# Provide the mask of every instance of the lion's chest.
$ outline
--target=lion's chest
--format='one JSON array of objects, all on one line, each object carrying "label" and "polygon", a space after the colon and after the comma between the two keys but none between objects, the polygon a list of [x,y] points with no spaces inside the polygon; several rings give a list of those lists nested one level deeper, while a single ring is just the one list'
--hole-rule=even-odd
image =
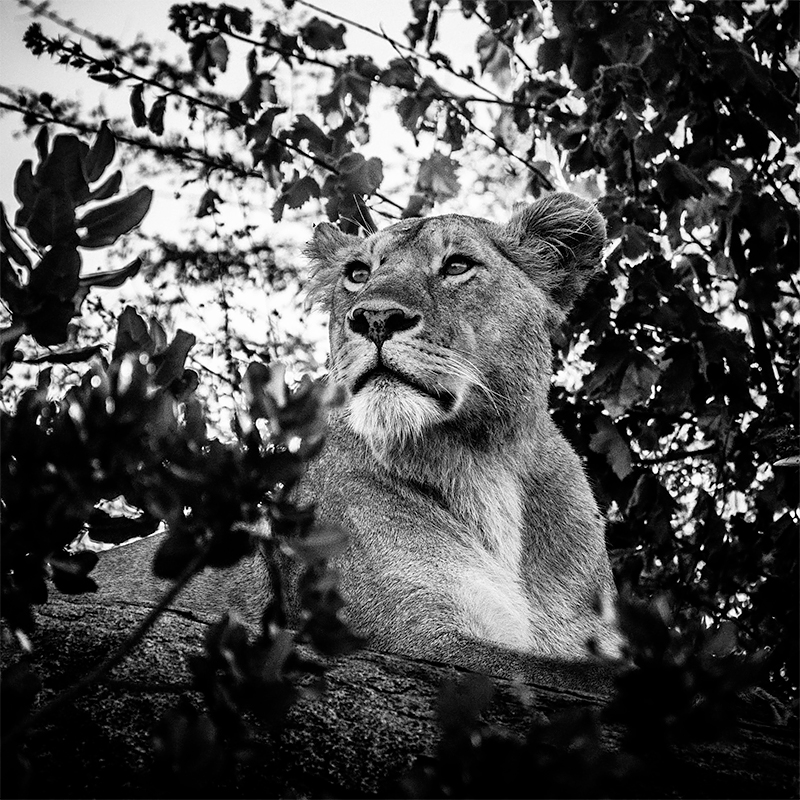
[{"label": "lion's chest", "polygon": [[469,521],[476,535],[472,537],[453,588],[454,596],[465,633],[518,650],[529,650],[532,645],[529,601],[524,590],[520,572],[522,551],[523,505],[519,483],[511,473],[497,469],[480,476],[480,486],[469,487],[472,491],[467,503],[470,513]]}]

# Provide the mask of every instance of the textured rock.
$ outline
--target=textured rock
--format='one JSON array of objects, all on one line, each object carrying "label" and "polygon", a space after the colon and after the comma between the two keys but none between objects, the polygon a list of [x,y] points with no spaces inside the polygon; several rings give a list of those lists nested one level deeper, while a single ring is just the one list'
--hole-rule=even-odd
[{"label": "textured rock", "polygon": [[[205,796],[278,797],[323,797],[396,796],[399,782],[419,756],[433,755],[439,736],[435,715],[436,701],[442,681],[459,673],[455,668],[367,651],[339,661],[328,671],[327,689],[320,699],[303,699],[293,707],[283,728],[259,732],[259,758],[238,768],[234,782],[203,786]],[[164,797],[162,778],[153,772],[152,733],[159,719],[186,693],[193,697],[186,657],[199,650],[207,621],[184,613],[167,612],[127,660],[30,736],[24,751],[32,766],[32,797]],[[796,796],[797,731],[786,727],[744,722],[735,739],[722,745],[705,745],[680,753],[681,770],[654,774],[652,784],[643,788],[650,796],[695,797]],[[75,682],[122,640],[148,611],[148,606],[83,597],[52,600],[39,610],[34,665],[44,682],[41,702]],[[600,705],[603,699],[592,693],[541,686],[525,687],[498,678],[487,720],[522,736],[535,716],[571,707]],[[3,797],[13,796],[4,785]],[[607,743],[614,746],[612,730]]]}]

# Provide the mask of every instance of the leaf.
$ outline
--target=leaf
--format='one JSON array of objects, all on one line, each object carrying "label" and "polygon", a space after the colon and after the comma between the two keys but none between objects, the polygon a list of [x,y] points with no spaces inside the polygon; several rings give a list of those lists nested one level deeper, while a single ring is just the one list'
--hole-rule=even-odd
[{"label": "leaf", "polygon": [[104,247],[112,244],[121,236],[127,233],[140,224],[151,204],[153,193],[149,187],[140,187],[139,189],[123,198],[87,212],[78,222],[78,227],[87,228],[85,235],[80,241],[80,246],[89,249]]},{"label": "leaf", "polygon": [[30,268],[31,264],[29,257],[27,255],[17,243],[15,239],[7,219],[5,209],[2,203],[0,203],[0,242],[10,258],[23,267]]},{"label": "leaf", "polygon": [[225,72],[227,68],[229,53],[228,46],[224,37],[220,35],[216,35],[207,42],[206,49],[213,63],[221,72]]},{"label": "leaf", "polygon": [[217,212],[217,204],[222,201],[220,195],[212,189],[208,189],[202,196],[197,210],[195,214],[196,218],[202,218],[208,216]]},{"label": "leaf", "polygon": [[39,158],[40,163],[42,163],[46,160],[48,153],[49,134],[46,124],[40,130],[35,139],[35,145]]},{"label": "leaf", "polygon": [[121,80],[121,78],[113,73],[110,72],[106,73],[101,73],[89,74],[89,77],[93,80],[112,86],[116,86]]},{"label": "leaf", "polygon": [[70,555],[66,553],[49,556],[48,561],[53,571],[53,583],[60,592],[67,594],[78,594],[97,591],[97,583],[87,576],[96,565],[99,559],[97,553],[87,550]]},{"label": "leaf", "polygon": [[609,393],[601,399],[605,408],[613,418],[623,414],[639,402],[644,402],[649,399],[651,390],[660,374],[660,370],[644,352],[634,349],[623,374],[617,391]]},{"label": "leaf", "polygon": [[32,164],[31,160],[24,160],[20,165],[15,175],[14,188],[14,193],[17,199],[23,207],[29,207],[34,203],[37,193],[37,189],[33,181]]},{"label": "leaf", "polygon": [[142,267],[142,261],[138,256],[126,266],[118,270],[90,274],[81,277],[79,282],[81,287],[102,287],[107,288],[118,287],[124,283],[127,279],[136,275]]},{"label": "leaf", "polygon": [[489,74],[494,80],[503,85],[509,80],[511,63],[509,48],[490,30],[481,34],[478,39],[476,45],[481,72]]},{"label": "leaf", "polygon": [[149,113],[147,122],[150,129],[155,135],[159,136],[164,133],[164,115],[166,108],[167,95],[161,95],[153,104]]},{"label": "leaf", "polygon": [[597,432],[590,437],[590,450],[606,456],[607,461],[618,478],[622,480],[632,472],[632,454],[630,448],[618,431],[612,420],[606,416],[602,415],[597,418],[595,425]]},{"label": "leaf", "polygon": [[126,306],[118,319],[116,340],[111,360],[117,361],[123,354],[141,350],[150,354],[153,352],[153,342],[148,332],[148,328],[144,320],[132,306]]},{"label": "leaf", "polygon": [[149,325],[149,335],[153,343],[153,352],[159,353],[163,351],[167,348],[168,341],[166,331],[159,321],[155,318],[150,318]]},{"label": "leaf", "polygon": [[91,201],[101,201],[109,198],[117,193],[121,185],[122,179],[122,172],[118,170],[114,173],[96,189],[92,191],[88,199]]},{"label": "leaf", "polygon": [[425,77],[415,92],[408,93],[397,105],[397,112],[401,120],[402,125],[415,136],[419,133],[425,121],[426,112],[433,102],[442,96],[442,90],[432,78]]},{"label": "leaf", "polygon": [[421,162],[416,185],[416,191],[430,194],[436,202],[456,197],[460,189],[460,184],[456,173],[457,163],[450,157],[435,151],[429,158]]},{"label": "leaf", "polygon": [[350,153],[340,158],[336,165],[339,172],[339,183],[343,192],[349,194],[356,194],[371,195],[381,184],[383,177],[382,161],[375,156],[368,160],[358,153]]},{"label": "leaf", "polygon": [[53,297],[63,301],[71,300],[78,289],[81,260],[76,250],[71,247],[55,246],[49,250],[32,271],[28,287],[31,294],[42,297]]},{"label": "leaf", "polygon": [[284,184],[283,192],[276,200],[273,206],[273,220],[277,223],[282,217],[284,209],[287,205],[291,208],[299,208],[311,199],[320,197],[321,191],[319,185],[315,179],[308,175],[298,179],[295,172],[294,180]]},{"label": "leaf", "polygon": [[53,346],[67,342],[67,331],[69,323],[75,312],[75,306],[72,300],[60,300],[54,297],[47,297],[38,310],[30,314],[27,318],[28,331],[38,343],[44,346]]},{"label": "leaf", "polygon": [[560,38],[544,38],[539,46],[538,53],[538,64],[542,72],[559,71],[564,61]]},{"label": "leaf", "polygon": [[331,24],[317,17],[313,17],[308,23],[300,28],[299,33],[303,42],[314,50],[323,51],[331,49],[338,50],[345,50],[344,36],[346,29],[344,25],[340,24],[334,28]]},{"label": "leaf", "polygon": [[97,135],[83,163],[86,182],[93,183],[99,179],[114,158],[116,147],[115,138],[108,125],[108,120],[103,120]]},{"label": "leaf", "polygon": [[635,260],[651,252],[653,248],[654,243],[643,229],[637,225],[633,224],[624,226],[622,234],[622,250],[625,257],[632,260]]},{"label": "leaf", "polygon": [[28,217],[23,224],[35,244],[41,247],[45,247],[66,242],[73,238],[75,233],[75,216],[74,207],[69,196],[63,192],[54,192],[48,188],[39,192]]},{"label": "leaf", "polygon": [[691,197],[700,197],[707,191],[707,187],[695,174],[691,169],[672,159],[667,159],[661,167],[657,177],[657,184],[658,190],[667,205],[672,205],[677,199],[687,199]]},{"label": "leaf", "polygon": [[295,143],[299,144],[306,140],[313,154],[324,156],[330,153],[332,144],[331,139],[321,128],[306,115],[300,113],[297,117],[288,134],[289,138]]},{"label": "leaf", "polygon": [[173,380],[180,378],[183,373],[185,360],[189,352],[196,342],[196,337],[182,330],[178,330],[173,340],[164,352],[159,355],[158,360],[160,364],[153,378],[154,383],[163,386],[170,384]]},{"label": "leaf", "polygon": [[724,620],[712,631],[707,632],[707,637],[701,648],[701,654],[705,656],[722,657],[731,655],[736,649],[738,645],[738,632],[735,621],[729,620]]},{"label": "leaf", "polygon": [[131,90],[130,101],[132,119],[136,127],[145,127],[148,123],[143,97],[144,85],[140,83]]},{"label": "leaf", "polygon": [[386,86],[394,86],[409,91],[413,91],[416,89],[417,75],[412,65],[407,58],[396,58],[389,62],[388,67],[382,71],[380,78],[380,83]]}]

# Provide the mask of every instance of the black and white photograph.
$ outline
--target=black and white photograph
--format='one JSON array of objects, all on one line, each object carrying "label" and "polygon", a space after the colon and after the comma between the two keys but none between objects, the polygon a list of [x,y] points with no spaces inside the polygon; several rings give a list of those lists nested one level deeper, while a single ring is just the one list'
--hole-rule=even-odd
[{"label": "black and white photograph", "polygon": [[0,796],[27,798],[799,798],[800,773],[800,2],[795,0],[141,0],[0,0],[0,642]]}]

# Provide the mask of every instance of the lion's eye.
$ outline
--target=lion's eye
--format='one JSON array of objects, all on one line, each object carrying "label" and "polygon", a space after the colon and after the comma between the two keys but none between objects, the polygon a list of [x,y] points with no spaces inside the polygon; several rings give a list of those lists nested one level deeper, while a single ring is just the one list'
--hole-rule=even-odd
[{"label": "lion's eye", "polygon": [[475,260],[467,256],[458,254],[454,254],[445,259],[441,271],[443,275],[456,276],[464,274],[473,268],[476,264]]},{"label": "lion's eye", "polygon": [[347,263],[344,268],[344,275],[346,279],[353,283],[360,284],[365,283],[368,279],[371,273],[369,266],[362,262],[358,261]]}]

